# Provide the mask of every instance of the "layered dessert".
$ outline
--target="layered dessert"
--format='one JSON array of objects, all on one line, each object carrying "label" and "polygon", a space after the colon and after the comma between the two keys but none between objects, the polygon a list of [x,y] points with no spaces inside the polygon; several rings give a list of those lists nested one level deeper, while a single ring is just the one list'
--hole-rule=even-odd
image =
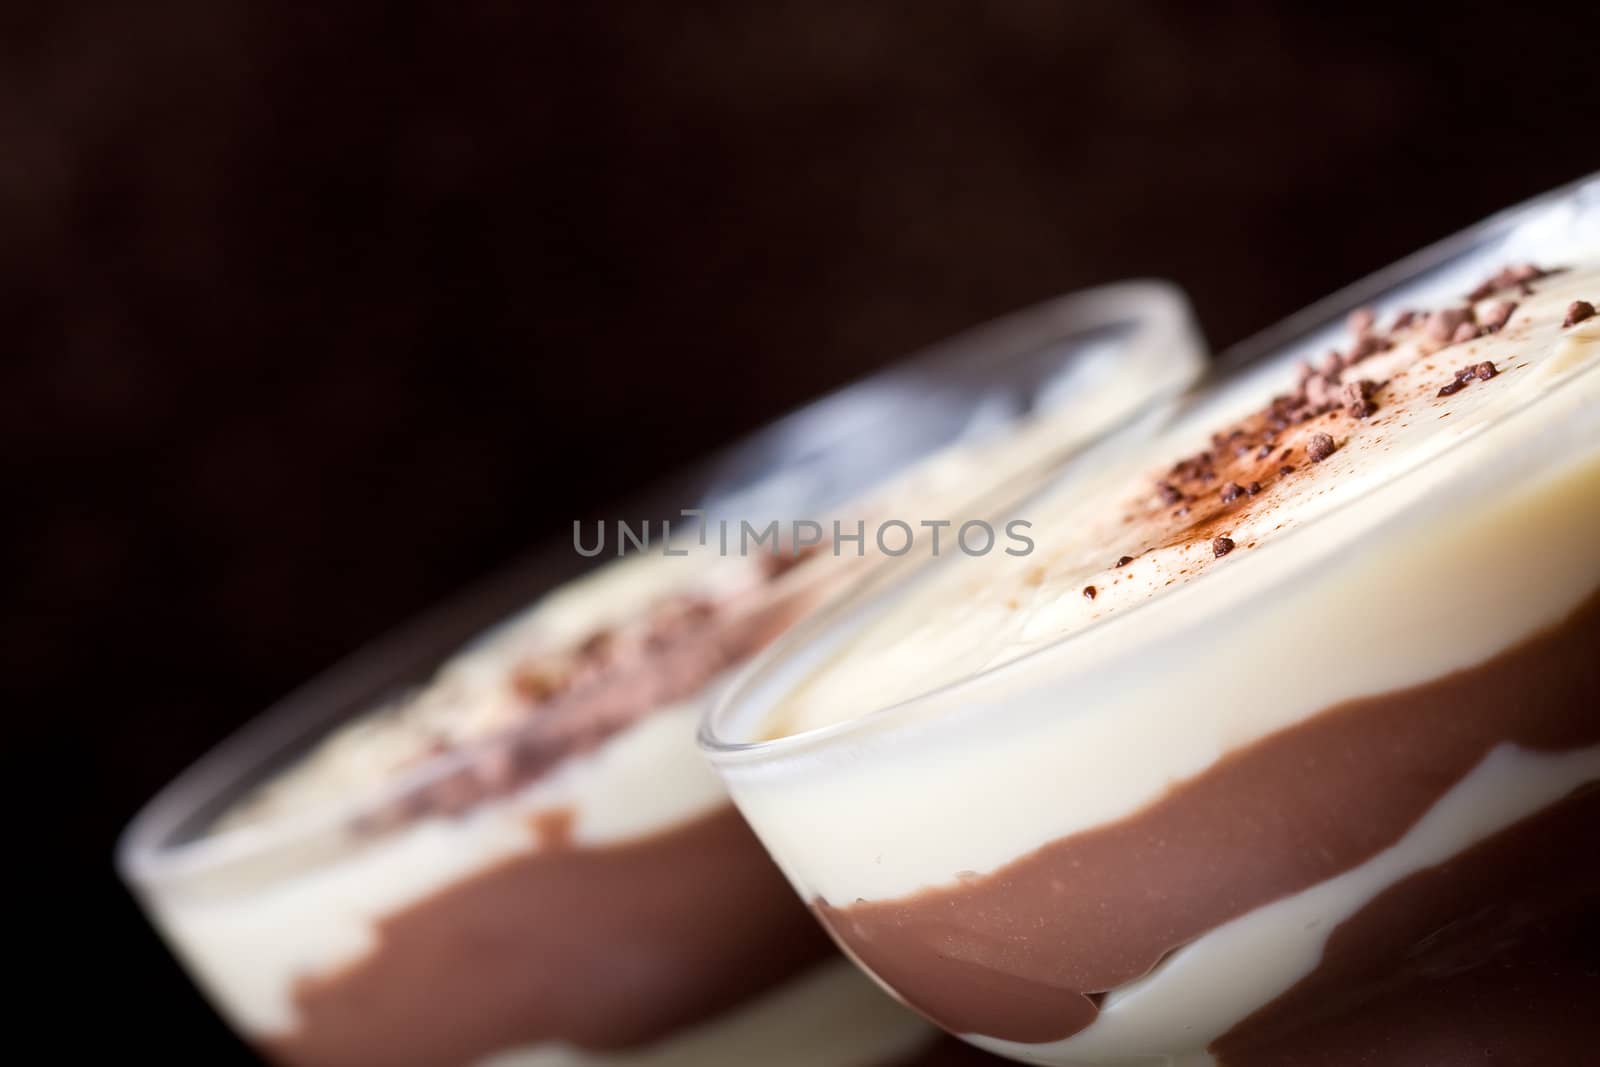
[{"label": "layered dessert", "polygon": [[[745,552],[690,529],[560,587],[446,660],[412,690],[367,708],[251,773],[247,788],[229,780],[259,756],[251,746],[177,790],[230,796],[212,816],[163,817],[131,831],[122,862],[154,920],[231,1023],[272,1061],[294,1067],[512,1067],[739,1067],[751,1063],[821,1067],[975,1062],[976,1055],[894,1003],[846,963],[764,853],[694,746],[694,731],[706,697],[734,669],[836,590],[865,581],[892,555],[871,535],[836,553],[830,519],[960,521],[995,487],[1113,427],[1147,397],[1189,377],[1199,361],[1192,335],[1168,336],[1176,346],[1124,363],[1150,297],[1124,316],[1134,329],[1092,360],[1058,329],[1073,384],[1040,415],[905,458],[919,403],[867,404],[864,443],[830,424],[790,445],[809,466],[780,472],[744,495],[781,516],[817,515],[811,543],[775,539]],[[870,445],[872,470],[890,472],[861,495],[824,504],[818,493],[860,472],[816,468],[819,453],[851,467]],[[960,424],[985,396],[949,388]],[[1181,298],[1161,289],[1158,308],[1187,325]],[[884,395],[920,397],[918,375],[904,375]]]},{"label": "layered dessert", "polygon": [[195,881],[155,902],[157,920],[232,1021],[271,1061],[291,1065],[441,1065],[659,1067],[751,1063],[752,1050],[779,1041],[783,1053],[766,1063],[911,1066],[963,1055],[840,959],[766,857],[693,747],[700,693],[811,605],[849,568],[817,575],[819,560],[683,560],[655,554],[626,560],[563,589],[448,662],[427,686],[342,728],[236,805],[213,828],[219,838],[245,838],[343,809],[342,821],[249,869]]},{"label": "layered dessert", "polygon": [[1110,444],[1070,466],[1017,512],[1030,518],[1039,549],[1025,558],[994,556],[923,567],[894,590],[831,611],[752,672],[708,722],[703,736],[737,803],[786,873],[847,952],[925,1017],[987,1049],[1033,1064],[1582,1064],[1600,1048],[1600,691],[1600,261],[1579,256],[1561,262],[1515,263],[1434,308],[1358,309],[1337,349],[1307,350],[1321,335],[1197,395],[1157,434]]}]

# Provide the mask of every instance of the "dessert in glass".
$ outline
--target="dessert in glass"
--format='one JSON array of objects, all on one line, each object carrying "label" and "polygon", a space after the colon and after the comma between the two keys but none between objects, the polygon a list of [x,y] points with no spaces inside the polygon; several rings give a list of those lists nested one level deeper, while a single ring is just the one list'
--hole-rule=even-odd
[{"label": "dessert in glass", "polygon": [[1172,1065],[1582,1063],[1600,1041],[1600,471],[1600,180],[1591,179],[1504,214],[1319,305],[1225,358],[1228,367],[1155,421],[1076,457],[1011,509],[1031,520],[1035,553],[929,562],[812,617],[751,666],[702,725],[702,740],[748,822],[844,950],[911,1007],[984,1049],[1027,1063]]},{"label": "dessert in glass", "polygon": [[[1200,370],[1203,350],[1183,297],[1161,283],[1129,283],[1061,298],[962,336],[790,415],[630,510],[629,533],[575,527],[574,540],[380,644],[291,698],[182,775],[132,822],[119,848],[119,870],[216,1008],[265,1057],[291,1067],[492,1065],[502,1067],[954,1063],[975,1057],[887,998],[838,955],[739,817],[693,743],[703,702],[729,672],[838,587],[862,582],[900,549],[831,525],[850,518],[954,521],[969,513],[974,463],[1004,482],[1075,449],[1188,383]],[[637,546],[641,517],[676,522],[650,546]]]}]

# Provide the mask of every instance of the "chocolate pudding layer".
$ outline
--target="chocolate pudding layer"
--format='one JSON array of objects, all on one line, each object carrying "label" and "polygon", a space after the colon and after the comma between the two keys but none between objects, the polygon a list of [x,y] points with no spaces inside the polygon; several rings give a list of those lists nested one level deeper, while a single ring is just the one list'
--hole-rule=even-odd
[{"label": "chocolate pudding layer", "polygon": [[827,953],[826,939],[785,885],[732,807],[633,843],[576,849],[554,819],[541,826],[544,848],[508,859],[388,916],[377,926],[374,950],[341,970],[302,979],[295,985],[296,1030],[265,1045],[271,1057],[286,1063],[341,1067],[381,1063],[395,1067],[443,1067],[470,1064],[500,1050],[557,1042],[600,1051],[645,1044],[759,995]]},{"label": "chocolate pudding layer", "polygon": [[1358,1063],[1454,1065],[1507,1064],[1578,1064],[1592,1061],[1600,1039],[1600,850],[1572,845],[1593,838],[1600,823],[1600,785],[1591,784],[1441,864],[1412,875],[1385,891],[1333,930],[1317,968],[1288,991],[1222,1036],[1213,1046],[1221,1061],[1233,1067],[1335,1067]]},{"label": "chocolate pudding layer", "polygon": [[1040,1064],[1436,1063],[1480,1062],[1485,1048],[1514,1062],[1575,1062],[1530,1051],[1584,1047],[1595,1025],[1586,1017],[1561,1024],[1533,999],[1548,982],[1563,986],[1553,1004],[1596,998],[1592,863],[1570,857],[1600,838],[1591,797],[1600,772],[1600,322],[1600,263],[1515,264],[1435,310],[1357,311],[1334,352],[1321,335],[1196,396],[1158,435],[1109,444],[1018,508],[1039,544],[1031,556],[919,568],[894,591],[838,608],[761,664],[706,725],[708,747],[743,814],[840,943],[885,984],[934,1021],[992,1051]]},{"label": "chocolate pudding layer", "polygon": [[[1489,662],[1421,686],[1346,703],[1232,753],[1132,816],[1058,841],[994,871],[904,898],[836,906],[818,901],[817,913],[844,946],[912,1005],[947,1029],[1033,1044],[1064,1039],[1092,1024],[1105,994],[1145,976],[1183,945],[1258,908],[1348,873],[1393,846],[1495,750],[1566,755],[1600,774],[1600,596],[1563,623]],[[1386,952],[1372,940],[1360,944],[1373,987],[1390,979],[1382,967],[1404,968],[1415,950],[1440,931],[1475,922],[1475,909],[1449,910],[1424,895],[1431,907],[1411,909],[1410,921],[1391,910],[1380,920],[1360,914],[1346,924],[1392,923]],[[1594,863],[1586,858],[1574,866],[1577,898],[1595,902],[1600,882],[1582,879]],[[1544,861],[1555,868],[1572,861],[1559,849]],[[1529,904],[1537,904],[1549,887],[1531,887]],[[1516,826],[1496,836],[1517,840]],[[1341,984],[1339,997],[1361,993]]]}]

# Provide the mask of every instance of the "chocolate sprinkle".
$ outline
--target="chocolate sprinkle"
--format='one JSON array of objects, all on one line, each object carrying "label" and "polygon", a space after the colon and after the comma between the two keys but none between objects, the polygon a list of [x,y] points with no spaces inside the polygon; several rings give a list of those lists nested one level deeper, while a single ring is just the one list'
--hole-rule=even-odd
[{"label": "chocolate sprinkle", "polygon": [[1497,375],[1497,369],[1490,360],[1466,365],[1457,370],[1452,381],[1441,387],[1437,394],[1438,397],[1447,397],[1453,395],[1469,385],[1474,380],[1489,380]]},{"label": "chocolate sprinkle", "polygon": [[1357,339],[1352,346],[1348,358],[1350,364],[1358,363],[1378,352],[1382,351],[1391,346],[1391,342],[1372,333],[1366,333]]},{"label": "chocolate sprinkle", "polygon": [[1372,397],[1378,387],[1376,383],[1368,379],[1362,379],[1357,381],[1346,383],[1343,394],[1348,414],[1359,419],[1364,419],[1376,412],[1377,406]]},{"label": "chocolate sprinkle", "polygon": [[1504,326],[1518,306],[1515,302],[1504,300],[1496,300],[1486,304],[1479,315],[1480,324],[1485,333],[1496,333]]},{"label": "chocolate sprinkle", "polygon": [[1563,323],[1563,328],[1568,328],[1588,319],[1596,314],[1596,308],[1588,301],[1578,300],[1573,302],[1568,306]]},{"label": "chocolate sprinkle", "polygon": [[1526,263],[1516,266],[1508,266],[1486,280],[1468,294],[1468,299],[1476,301],[1481,300],[1500,290],[1517,286],[1525,293],[1530,292],[1529,282],[1546,276],[1551,273],[1531,263]]},{"label": "chocolate sprinkle", "polygon": [[1115,566],[1119,568],[1126,566],[1133,561],[1133,557],[1126,555],[1119,558]]},{"label": "chocolate sprinkle", "polygon": [[[1402,335],[1426,358],[1446,346],[1507,328],[1519,306],[1515,289],[1547,273],[1531,265],[1506,268],[1474,293],[1474,299],[1426,313],[1402,309],[1381,326],[1371,309],[1357,309],[1347,318],[1348,340],[1337,350],[1322,349],[1322,355],[1301,365],[1297,379],[1291,378],[1284,389],[1260,407],[1211,435],[1209,446],[1179,459],[1151,481],[1151,509],[1171,520],[1216,519],[1245,496],[1255,497],[1276,478],[1291,476],[1304,464],[1295,454],[1303,448],[1308,462],[1321,463],[1342,447],[1343,438],[1361,433],[1360,422],[1337,434],[1317,431],[1339,429],[1341,417],[1384,423],[1383,410],[1389,402],[1390,374],[1375,370],[1363,378],[1367,357],[1394,349]],[[1500,372],[1492,363],[1470,363],[1439,394],[1446,397],[1474,382],[1490,379]],[[1587,317],[1594,309],[1584,303],[1575,313]],[[1307,426],[1302,433],[1292,433],[1297,425]],[[1125,556],[1116,567],[1131,561]]]},{"label": "chocolate sprinkle", "polygon": [[1234,549],[1235,545],[1234,541],[1230,538],[1226,536],[1219,536],[1212,540],[1212,546],[1214,557],[1220,558],[1228,554]]},{"label": "chocolate sprinkle", "polygon": [[1433,312],[1428,319],[1425,333],[1429,339],[1441,344],[1451,343],[1460,326],[1470,325],[1471,309],[1461,308],[1446,308]]},{"label": "chocolate sprinkle", "polygon": [[1084,597],[1089,600],[1094,600],[1097,595],[1096,587],[1092,585],[1087,585],[1082,591]]}]

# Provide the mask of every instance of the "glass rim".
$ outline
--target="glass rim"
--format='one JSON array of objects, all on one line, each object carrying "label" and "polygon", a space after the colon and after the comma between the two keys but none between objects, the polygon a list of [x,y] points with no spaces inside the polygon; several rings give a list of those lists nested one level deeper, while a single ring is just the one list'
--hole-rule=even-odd
[{"label": "glass rim", "polygon": [[[1058,638],[1045,641],[1015,657],[866,710],[847,719],[786,735],[735,741],[722,728],[732,721],[756,721],[776,702],[762,694],[776,685],[770,676],[787,668],[798,674],[819,657],[816,647],[886,595],[887,580],[852,591],[801,622],[744,666],[701,718],[696,741],[718,768],[796,757],[855,733],[877,727],[935,701],[947,701],[1024,670],[1042,658],[1141,616],[1156,604],[1192,595],[1199,582],[1147,599]],[[1337,291],[1219,353],[1205,375],[1164,410],[1151,410],[1154,426],[1125,425],[1115,437],[1126,437],[1143,429],[1157,435],[1180,421],[1192,406],[1206,401],[1218,383],[1250,373],[1345,319],[1349,312],[1376,302],[1469,254],[1486,241],[1506,235],[1556,206],[1572,203],[1600,213],[1600,172],[1501,211]],[[1472,431],[1468,441],[1489,432],[1581,382],[1600,378],[1600,366],[1583,369]],[[1282,558],[1282,544],[1300,544],[1299,537],[1359,502],[1351,499],[1267,545],[1259,546],[1243,564]],[[954,558],[910,561],[892,580],[903,587],[937,570],[971,561]],[[1071,471],[1065,465],[1043,475],[1030,499],[1062,488]],[[1424,461],[1399,469],[1372,488],[1381,489],[1419,475],[1431,465]]]},{"label": "glass rim", "polygon": [[[543,597],[617,559],[612,555],[585,561],[564,543],[537,550],[356,650],[247,721],[182,770],[142,806],[118,835],[113,865],[124,882],[138,892],[259,858],[339,829],[368,812],[407,797],[462,769],[488,746],[515,735],[520,727],[467,742],[342,797],[337,803],[295,812],[257,824],[212,832],[197,831],[209,811],[213,816],[249,791],[240,783],[264,781],[272,769],[308,752],[341,725],[378,709],[410,678],[425,683],[436,669],[481,637],[535,607]],[[1129,325],[1133,331],[1117,342],[1122,350],[1136,349],[1161,362],[1170,376],[1098,437],[1108,434],[1169,402],[1203,369],[1205,345],[1190,304],[1176,284],[1154,279],[1136,279],[1070,292],[969,328],[829,392],[721,448],[710,457],[632,499],[656,512],[670,500],[694,499],[731,462],[802,431],[842,403],[900,383],[962,391],[993,384],[992,353],[1002,349],[1015,359],[1107,329]],[[909,455],[901,470],[955,442],[942,442]],[[918,402],[927,394],[920,388],[906,399]]]}]

